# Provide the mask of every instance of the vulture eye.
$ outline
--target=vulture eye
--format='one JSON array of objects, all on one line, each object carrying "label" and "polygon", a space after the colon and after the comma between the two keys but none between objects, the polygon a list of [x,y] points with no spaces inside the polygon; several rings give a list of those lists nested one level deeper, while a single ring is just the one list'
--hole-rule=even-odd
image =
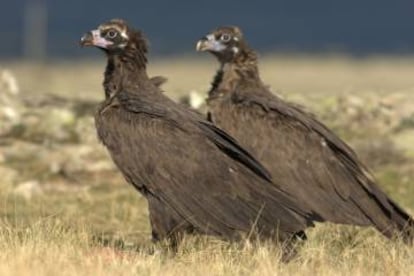
[{"label": "vulture eye", "polygon": [[230,41],[231,37],[229,34],[222,34],[221,36],[221,40],[225,42],[226,42]]},{"label": "vulture eye", "polygon": [[112,30],[111,30],[107,32],[107,37],[112,39],[116,37],[117,36],[117,32]]}]

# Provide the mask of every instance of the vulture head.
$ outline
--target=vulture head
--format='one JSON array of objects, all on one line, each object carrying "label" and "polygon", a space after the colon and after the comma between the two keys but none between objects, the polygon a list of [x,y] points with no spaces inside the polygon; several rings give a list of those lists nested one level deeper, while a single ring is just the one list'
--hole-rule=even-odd
[{"label": "vulture head", "polygon": [[196,47],[197,51],[207,51],[213,54],[218,58],[221,63],[231,62],[241,56],[244,56],[249,49],[244,39],[241,31],[238,27],[234,26],[223,26],[225,27],[220,27],[203,37],[198,41]]},{"label": "vulture head", "polygon": [[128,26],[127,22],[121,19],[113,19],[100,25],[99,25],[97,29],[89,31],[83,35],[80,41],[80,46],[93,46],[103,50],[109,55],[113,55],[129,53],[133,55],[138,52],[142,55],[146,54],[148,50],[147,42],[141,32]]}]

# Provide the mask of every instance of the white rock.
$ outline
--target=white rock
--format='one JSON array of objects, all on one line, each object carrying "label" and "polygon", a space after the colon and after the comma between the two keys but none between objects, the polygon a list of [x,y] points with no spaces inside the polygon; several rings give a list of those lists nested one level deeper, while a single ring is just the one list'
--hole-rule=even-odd
[{"label": "white rock", "polygon": [[8,70],[2,70],[0,74],[0,83],[2,87],[5,87],[6,91],[14,95],[17,95],[19,92],[19,88],[17,80],[13,74]]},{"label": "white rock", "polygon": [[34,195],[38,195],[42,193],[42,190],[40,186],[38,181],[33,180],[31,181],[24,182],[20,184],[13,190],[13,194],[24,197],[26,199],[31,199]]},{"label": "white rock", "polygon": [[9,120],[13,122],[19,122],[21,117],[17,110],[9,106],[8,106],[1,108],[1,113]]},{"label": "white rock", "polygon": [[194,90],[190,92],[189,97],[189,103],[192,108],[197,109],[203,105],[205,101],[205,97],[196,91]]}]

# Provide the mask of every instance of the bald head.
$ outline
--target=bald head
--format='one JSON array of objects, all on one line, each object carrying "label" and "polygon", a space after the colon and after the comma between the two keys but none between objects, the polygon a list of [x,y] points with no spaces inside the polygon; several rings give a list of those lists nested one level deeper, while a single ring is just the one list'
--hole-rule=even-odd
[{"label": "bald head", "polygon": [[126,21],[121,19],[113,19],[109,21],[101,24],[100,24],[97,29],[87,32],[81,39],[80,44],[83,46],[94,46],[102,49],[109,53],[123,51],[126,47],[144,50],[146,53],[147,45],[146,41],[140,32],[129,27]]},{"label": "bald head", "polygon": [[218,57],[221,62],[230,62],[237,58],[244,49],[248,46],[244,40],[242,32],[239,27],[233,26],[223,26],[214,30],[208,34],[198,41],[196,47],[197,51],[206,51],[211,53]]}]

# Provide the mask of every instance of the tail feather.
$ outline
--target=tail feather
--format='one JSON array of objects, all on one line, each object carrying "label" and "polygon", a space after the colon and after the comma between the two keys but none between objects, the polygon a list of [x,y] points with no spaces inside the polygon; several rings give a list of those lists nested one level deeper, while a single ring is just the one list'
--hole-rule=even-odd
[{"label": "tail feather", "polygon": [[413,244],[414,238],[414,222],[413,218],[394,202],[387,197],[385,205],[384,202],[378,200],[376,197],[374,202],[371,198],[370,202],[362,202],[360,201],[356,204],[371,222],[374,227],[381,233],[388,238],[393,239],[401,239],[404,243],[409,244]]},{"label": "tail feather", "polygon": [[388,200],[393,209],[393,211],[391,214],[390,220],[393,222],[394,226],[393,237],[397,232],[397,234],[404,242],[408,244],[412,244],[414,240],[414,219],[408,214],[400,207],[394,202],[392,200]]}]

